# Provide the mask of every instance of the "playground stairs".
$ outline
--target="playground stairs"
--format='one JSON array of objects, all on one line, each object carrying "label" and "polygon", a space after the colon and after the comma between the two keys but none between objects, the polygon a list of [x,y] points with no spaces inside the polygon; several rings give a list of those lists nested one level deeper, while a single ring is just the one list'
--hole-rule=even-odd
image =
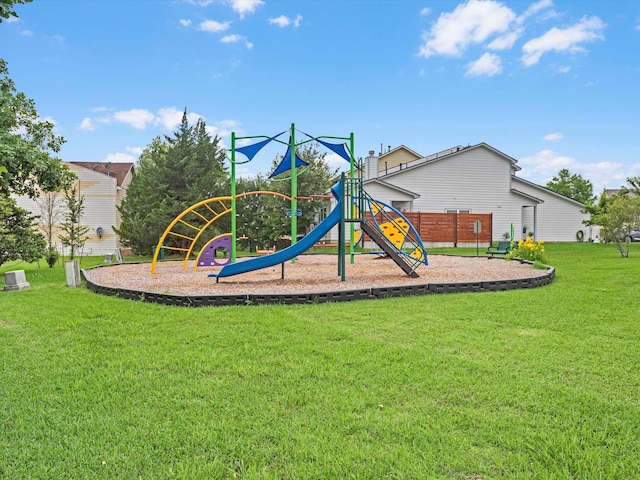
[{"label": "playground stairs", "polygon": [[415,270],[422,263],[419,261],[412,262],[409,257],[406,256],[399,253],[398,248],[392,243],[390,239],[386,237],[373,221],[361,221],[361,229],[377,244],[381,247],[384,252],[410,277],[415,278],[419,277]]}]

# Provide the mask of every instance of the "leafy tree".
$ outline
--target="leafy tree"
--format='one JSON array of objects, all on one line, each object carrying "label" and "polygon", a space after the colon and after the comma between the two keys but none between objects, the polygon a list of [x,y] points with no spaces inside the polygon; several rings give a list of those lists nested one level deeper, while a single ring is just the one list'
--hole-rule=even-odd
[{"label": "leafy tree", "polygon": [[[10,79],[6,62],[0,58],[0,203],[2,212],[0,216],[0,264],[10,259],[34,260],[42,256],[45,241],[41,234],[33,230],[35,217],[22,209],[10,198],[10,194],[25,195],[35,199],[42,191],[48,192],[61,189],[71,181],[74,176],[65,164],[52,155],[59,151],[65,139],[53,133],[53,124],[40,119],[37,113],[34,101],[17,91],[14,82]],[[0,21],[16,15],[13,9],[13,4],[24,3],[31,0],[0,0]]]},{"label": "leafy tree", "polygon": [[0,195],[0,266],[8,261],[20,259],[29,262],[35,261],[43,256],[45,252],[45,241],[42,235],[33,229],[34,220],[36,217],[32,215],[27,211],[18,207],[15,201],[10,197]]},{"label": "leafy tree", "polygon": [[607,242],[611,242],[615,243],[622,257],[628,257],[629,253],[630,232],[640,226],[640,197],[623,192],[622,194],[615,195],[605,202],[597,212],[591,216],[591,224],[600,225],[601,229],[601,237]]},{"label": "leafy tree", "polygon": [[546,184],[546,188],[562,195],[566,196],[586,205],[591,204],[595,198],[593,194],[593,186],[591,182],[578,174],[571,174],[568,169],[561,169],[553,179]]},{"label": "leafy tree", "polygon": [[53,123],[40,120],[33,101],[20,92],[17,92],[13,82],[9,77],[6,62],[0,58],[0,168],[0,195],[8,196],[11,192],[18,195],[27,195],[32,198],[38,197],[39,191],[56,191],[68,185],[74,176],[63,162],[51,155],[57,153],[64,142],[63,138],[53,133]]},{"label": "leafy tree", "polygon": [[61,207],[62,199],[56,192],[48,192],[36,200],[40,210],[38,225],[45,237],[47,244],[46,259],[49,267],[53,267],[58,259],[58,252],[54,244],[54,234],[57,227],[61,222],[63,215]]},{"label": "leafy tree", "polygon": [[624,187],[627,188],[636,195],[640,195],[640,176],[635,176],[631,177],[628,177],[627,180],[628,187]]},{"label": "leafy tree", "polygon": [[0,0],[0,24],[2,21],[2,19],[8,19],[11,17],[17,17],[17,15],[13,9],[15,4],[20,4],[29,3],[33,0]]},{"label": "leafy tree", "polygon": [[64,215],[64,221],[61,225],[61,229],[63,233],[58,235],[63,245],[70,247],[70,259],[73,260],[77,251],[82,249],[87,239],[86,235],[89,231],[89,227],[81,225],[80,221],[84,212],[84,196],[78,194],[76,187],[72,187],[65,191],[65,195],[66,211]]},{"label": "leafy tree", "polygon": [[[152,253],[160,237],[173,220],[191,205],[211,197],[230,195],[229,174],[224,165],[225,157],[224,149],[220,146],[218,137],[213,138],[207,133],[205,121],[200,118],[195,125],[189,126],[186,108],[180,126],[173,136],[156,137],[141,155],[133,179],[127,190],[127,195],[119,209],[122,216],[122,223],[116,231],[120,236],[123,244],[130,247],[136,252],[142,254]],[[166,245],[180,247],[182,242],[176,238],[169,238]],[[229,231],[228,223],[216,222],[215,227],[225,231]],[[193,235],[193,231],[184,225],[184,236]]]},{"label": "leafy tree", "polygon": [[[282,235],[285,230],[280,228],[278,233],[274,233],[274,224],[269,220],[274,211],[279,211],[278,216],[283,219],[283,225],[285,222],[284,211],[291,206],[286,200],[263,195],[250,195],[238,199],[236,203],[237,223],[237,233],[241,247],[252,252],[256,247],[262,249],[273,245],[275,237]],[[252,178],[241,178],[236,180],[236,194],[258,191],[271,191],[270,181],[261,175]]]}]

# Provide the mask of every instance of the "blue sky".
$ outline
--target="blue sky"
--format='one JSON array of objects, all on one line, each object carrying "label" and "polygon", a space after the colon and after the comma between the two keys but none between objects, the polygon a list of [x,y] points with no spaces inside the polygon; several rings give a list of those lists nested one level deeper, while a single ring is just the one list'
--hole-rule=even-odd
[{"label": "blue sky", "polygon": [[[20,19],[0,24],[0,57],[5,59],[17,88],[35,101],[40,115],[56,124],[56,132],[68,140],[59,156],[66,161],[133,161],[156,136],[174,132],[185,106],[192,118],[203,117],[211,130],[229,147],[231,130],[239,136],[274,135],[294,125],[313,136],[355,136],[355,156],[404,145],[425,156],[455,146],[485,142],[519,161],[519,176],[543,185],[563,167],[592,181],[597,192],[624,184],[627,176],[640,175],[640,2],[635,0],[456,0],[38,0],[15,7]],[[262,151],[253,162],[241,166],[243,174],[267,173],[279,149]]]}]

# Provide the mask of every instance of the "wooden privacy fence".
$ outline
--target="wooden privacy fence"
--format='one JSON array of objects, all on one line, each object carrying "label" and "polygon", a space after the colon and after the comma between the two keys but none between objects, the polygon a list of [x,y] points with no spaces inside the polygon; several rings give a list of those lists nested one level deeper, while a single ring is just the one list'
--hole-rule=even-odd
[{"label": "wooden privacy fence", "polygon": [[[452,243],[454,247],[462,243],[476,243],[476,237],[479,242],[491,244],[492,238],[492,214],[450,213],[408,212],[403,212],[406,218],[411,222],[418,232],[423,242],[427,243],[431,242],[438,243]],[[477,236],[474,232],[474,225],[476,221],[480,221],[481,231]],[[384,221],[380,217],[377,221]]]}]

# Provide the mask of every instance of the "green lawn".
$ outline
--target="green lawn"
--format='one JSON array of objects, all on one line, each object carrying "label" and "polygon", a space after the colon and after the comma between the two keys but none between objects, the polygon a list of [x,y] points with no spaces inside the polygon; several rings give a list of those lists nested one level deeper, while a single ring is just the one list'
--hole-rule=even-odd
[{"label": "green lawn", "polygon": [[640,245],[632,245],[630,258],[621,259],[615,247],[596,244],[548,244],[546,257],[558,270],[553,284],[532,290],[424,296],[320,305],[215,307],[194,309],[147,304],[96,295],[83,288],[66,288],[64,270],[25,265],[5,265],[0,270],[25,269],[31,290],[0,293],[0,478],[13,479],[238,479],[557,479],[637,479],[640,471]]}]

